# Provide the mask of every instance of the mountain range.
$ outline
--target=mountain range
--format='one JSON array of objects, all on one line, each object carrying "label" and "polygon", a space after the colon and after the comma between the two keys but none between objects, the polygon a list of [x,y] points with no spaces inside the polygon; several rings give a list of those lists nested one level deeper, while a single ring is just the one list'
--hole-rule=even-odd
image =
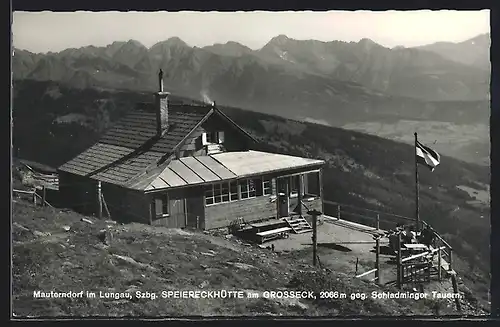
[{"label": "mountain range", "polygon": [[[223,104],[287,117],[336,125],[352,121],[395,117],[407,119],[457,119],[466,121],[489,118],[489,33],[460,43],[438,43],[416,48],[386,48],[368,39],[357,42],[302,40],[295,40],[282,35],[272,38],[262,49],[254,50],[234,41],[203,47],[191,47],[176,36],[147,48],[138,41],[116,42],[104,47],[89,46],[44,54],[15,49],[12,62],[14,80],[27,79],[43,81],[55,81],[78,88],[124,89],[149,92],[157,90],[157,70],[163,69],[166,90],[184,96],[201,98]],[[446,108],[457,105],[451,112]]]}]

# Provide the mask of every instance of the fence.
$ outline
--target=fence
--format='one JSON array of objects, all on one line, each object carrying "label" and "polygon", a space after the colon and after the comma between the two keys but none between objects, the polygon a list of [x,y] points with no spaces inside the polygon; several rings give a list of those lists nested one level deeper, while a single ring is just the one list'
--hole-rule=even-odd
[{"label": "fence", "polygon": [[354,221],[370,227],[373,227],[379,229],[393,229],[399,224],[405,225],[406,224],[415,223],[415,219],[413,218],[395,214],[386,212],[363,208],[351,205],[343,204],[333,201],[323,200],[325,207],[325,214],[341,219],[350,221]]},{"label": "fence", "polygon": [[42,206],[46,206],[53,207],[51,204],[46,201],[46,191],[45,187],[42,187],[42,195],[38,194],[36,189],[30,190],[23,190],[13,189],[13,193],[19,195],[26,195],[30,197],[35,205],[37,205],[38,204],[37,199],[40,199],[40,203]]},{"label": "fence", "polygon": [[[416,224],[416,219],[400,215],[374,210],[363,208],[331,201],[324,200],[323,203],[331,208],[328,210],[324,209],[326,213],[340,219],[357,222],[378,229],[385,229],[389,230],[394,228],[398,225]],[[442,252],[442,259],[447,262],[449,267],[448,270],[451,270],[452,262],[452,256],[453,249],[429,224],[424,221],[420,221],[424,227],[431,228],[436,238],[435,248],[445,247]]]},{"label": "fence", "polygon": [[22,165],[31,172],[31,178],[33,178],[35,186],[41,187],[45,186],[46,188],[54,190],[58,190],[59,186],[59,181],[58,174],[56,173],[44,173],[40,172],[33,168],[29,165],[25,163],[21,162]]}]

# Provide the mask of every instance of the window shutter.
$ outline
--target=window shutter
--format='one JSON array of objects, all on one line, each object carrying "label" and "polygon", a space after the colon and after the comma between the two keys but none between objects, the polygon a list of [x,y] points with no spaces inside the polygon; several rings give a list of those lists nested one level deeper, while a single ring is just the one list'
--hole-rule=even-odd
[{"label": "window shutter", "polygon": [[163,213],[162,199],[157,199],[159,198],[155,199],[155,210],[156,216],[161,216]]},{"label": "window shutter", "polygon": [[220,131],[219,133],[218,131],[218,143],[220,144],[224,143],[224,131]]},{"label": "window shutter", "polygon": [[204,134],[203,132],[201,136],[202,144],[203,145],[207,145],[207,135],[204,131]]}]

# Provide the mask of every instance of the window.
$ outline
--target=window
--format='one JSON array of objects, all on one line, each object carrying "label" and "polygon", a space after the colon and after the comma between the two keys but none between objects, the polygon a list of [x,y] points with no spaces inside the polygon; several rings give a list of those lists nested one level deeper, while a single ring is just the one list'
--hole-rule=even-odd
[{"label": "window", "polygon": [[306,173],[304,176],[304,182],[305,194],[311,196],[318,196],[321,194],[320,193],[319,172],[314,172],[310,173]]},{"label": "window", "polygon": [[254,180],[250,179],[248,179],[240,182],[241,192],[241,199],[253,198],[256,197],[256,189]]},{"label": "window", "polygon": [[238,199],[238,186],[236,182],[231,182],[230,185],[230,200],[233,201],[237,201]]},{"label": "window", "polygon": [[206,135],[206,143],[209,144],[213,144],[218,143],[217,140],[217,133],[215,132],[207,132]]},{"label": "window", "polygon": [[215,203],[214,194],[214,185],[208,185],[205,192],[206,205],[210,205]]},{"label": "window", "polygon": [[[237,201],[241,199],[246,199],[253,198],[264,195],[272,195],[272,184],[271,179],[254,178],[256,179],[249,179],[240,181],[239,184],[235,181],[227,183],[219,183],[206,186],[205,193],[206,205],[210,205]],[[240,188],[240,192],[241,196],[239,196],[238,188]]]},{"label": "window", "polygon": [[202,134],[202,145],[215,144],[220,144],[224,143],[224,132],[222,131],[218,131],[220,132],[206,132]]},{"label": "window", "polygon": [[169,214],[169,198],[167,193],[162,193],[157,195],[156,195],[153,201],[153,204],[155,208],[155,213],[157,217],[165,216]]},{"label": "window", "polygon": [[262,185],[263,187],[263,195],[271,195],[272,193],[272,180],[270,179],[263,179]]},{"label": "window", "polygon": [[210,205],[220,203],[224,203],[238,200],[237,186],[236,182],[232,182],[228,183],[221,183],[209,185],[206,188],[205,193],[206,205]]}]

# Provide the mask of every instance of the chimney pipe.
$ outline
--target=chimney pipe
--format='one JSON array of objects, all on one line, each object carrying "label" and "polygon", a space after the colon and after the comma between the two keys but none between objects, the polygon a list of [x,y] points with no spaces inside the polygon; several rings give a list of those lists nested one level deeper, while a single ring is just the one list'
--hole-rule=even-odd
[{"label": "chimney pipe", "polygon": [[159,92],[163,92],[163,72],[161,68],[159,71]]},{"label": "chimney pipe", "polygon": [[157,136],[162,136],[168,127],[168,99],[169,93],[163,91],[163,71],[160,69],[158,76],[159,87],[159,91],[155,95],[155,102],[156,124]]}]

